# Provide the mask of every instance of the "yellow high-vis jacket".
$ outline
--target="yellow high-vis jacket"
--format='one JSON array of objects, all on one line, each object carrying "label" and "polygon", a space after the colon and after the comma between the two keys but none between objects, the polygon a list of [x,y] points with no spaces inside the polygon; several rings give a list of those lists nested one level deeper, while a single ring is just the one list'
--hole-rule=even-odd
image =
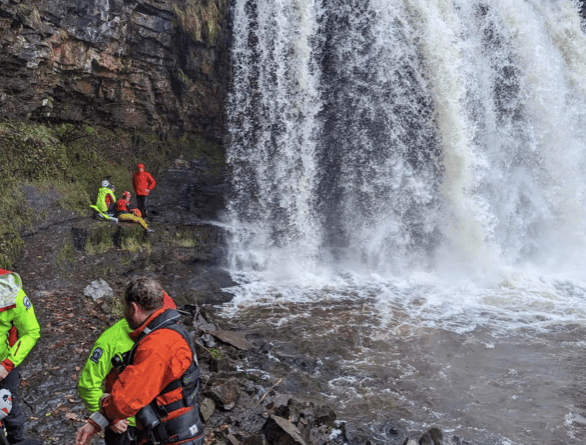
[{"label": "yellow high-vis jacket", "polygon": [[0,269],[0,364],[10,371],[22,363],[40,337],[40,327],[36,317],[32,303],[23,290],[21,277],[16,273]]}]

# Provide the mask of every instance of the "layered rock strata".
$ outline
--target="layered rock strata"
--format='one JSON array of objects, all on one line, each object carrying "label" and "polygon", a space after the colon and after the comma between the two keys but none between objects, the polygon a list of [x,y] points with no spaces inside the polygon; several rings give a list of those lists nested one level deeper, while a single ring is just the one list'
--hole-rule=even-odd
[{"label": "layered rock strata", "polygon": [[155,131],[164,137],[169,132],[184,132],[197,133],[220,140],[222,128],[222,99],[227,69],[227,0],[81,0],[74,2],[66,0],[0,0],[0,117],[4,119],[32,119],[53,122],[77,122],[144,131]]}]

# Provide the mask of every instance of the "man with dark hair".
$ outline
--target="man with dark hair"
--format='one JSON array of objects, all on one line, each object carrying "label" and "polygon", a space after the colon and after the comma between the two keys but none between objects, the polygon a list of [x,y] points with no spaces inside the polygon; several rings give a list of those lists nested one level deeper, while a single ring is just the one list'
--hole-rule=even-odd
[{"label": "man with dark hair", "polygon": [[95,433],[109,426],[115,432],[123,432],[126,423],[120,421],[132,416],[136,416],[140,443],[203,445],[203,427],[197,403],[200,371],[191,336],[180,322],[180,313],[164,305],[164,292],[160,284],[150,278],[140,277],[131,280],[124,292],[124,315],[132,331],[129,335],[136,343],[125,358],[123,369],[112,386],[111,392],[101,402],[99,411],[93,414],[86,425],[79,429],[76,438],[76,445],[87,445]]}]

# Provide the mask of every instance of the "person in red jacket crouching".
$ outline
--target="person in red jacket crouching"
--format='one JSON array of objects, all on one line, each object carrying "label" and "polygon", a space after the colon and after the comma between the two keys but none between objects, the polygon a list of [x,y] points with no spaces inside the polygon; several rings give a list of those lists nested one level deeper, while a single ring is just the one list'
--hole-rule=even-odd
[{"label": "person in red jacket crouching", "polygon": [[115,217],[121,222],[132,222],[140,224],[147,233],[151,233],[154,231],[150,229],[146,221],[141,217],[141,213],[139,209],[131,207],[130,203],[131,197],[131,193],[128,191],[123,191],[122,198],[117,201],[116,206]]},{"label": "person in red jacket crouching", "polygon": [[137,166],[137,171],[133,175],[132,181],[135,193],[137,197],[137,206],[141,213],[143,218],[147,218],[147,198],[149,194],[155,186],[156,182],[152,175],[146,171],[144,164],[140,163]]},{"label": "person in red jacket crouching", "polygon": [[138,277],[131,280],[124,292],[124,315],[132,331],[129,335],[135,344],[124,359],[123,367],[109,394],[100,402],[100,408],[77,433],[75,445],[88,445],[95,434],[108,426],[116,433],[124,432],[126,423],[119,421],[135,415],[138,431],[138,444],[167,444],[204,445],[203,424],[199,414],[198,401],[200,370],[191,336],[180,321],[181,315],[175,310],[165,306],[163,289],[157,281],[147,277]]}]

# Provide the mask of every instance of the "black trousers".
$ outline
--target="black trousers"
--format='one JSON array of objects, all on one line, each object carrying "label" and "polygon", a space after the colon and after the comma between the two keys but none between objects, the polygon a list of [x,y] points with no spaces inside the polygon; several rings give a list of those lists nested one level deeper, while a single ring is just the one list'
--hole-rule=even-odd
[{"label": "black trousers", "polygon": [[[203,434],[200,438],[186,442],[181,442],[181,444],[179,445],[203,445],[204,443],[204,437]],[[153,442],[150,441],[145,444],[146,445],[153,445]]]},{"label": "black trousers", "polygon": [[135,439],[134,428],[129,426],[126,432],[120,434],[113,432],[109,427],[105,431],[105,437],[104,437],[106,445],[133,445],[137,443]]},{"label": "black trousers", "polygon": [[137,206],[140,211],[141,211],[142,215],[143,218],[147,217],[147,200],[148,196],[146,195],[137,195]]},{"label": "black trousers", "polygon": [[9,390],[12,394],[12,407],[11,411],[6,418],[4,418],[2,422],[6,430],[6,436],[9,444],[14,444],[24,440],[24,429],[25,417],[20,405],[18,393],[19,373],[18,368],[15,368],[9,373],[7,377],[0,382],[0,388]]}]

